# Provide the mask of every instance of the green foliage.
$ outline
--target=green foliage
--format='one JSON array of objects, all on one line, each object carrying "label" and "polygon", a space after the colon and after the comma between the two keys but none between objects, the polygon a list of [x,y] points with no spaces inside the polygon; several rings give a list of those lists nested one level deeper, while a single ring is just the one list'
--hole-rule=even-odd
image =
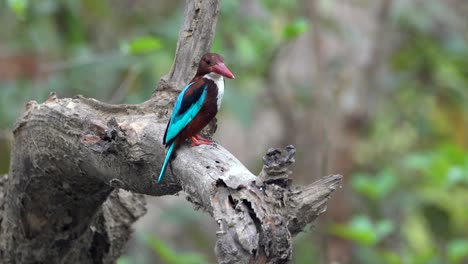
[{"label": "green foliage", "polygon": [[130,257],[126,256],[122,256],[117,260],[117,264],[131,264],[133,263]]},{"label": "green foliage", "polygon": [[[387,259],[389,263],[462,263],[467,260],[467,240],[458,238],[468,236],[466,225],[468,221],[468,210],[466,206],[468,198],[466,179],[468,175],[468,152],[456,145],[445,143],[417,153],[408,153],[399,157],[394,164],[393,169],[384,169],[374,174],[359,173],[352,176],[352,186],[367,205],[371,216],[380,220],[373,223],[368,216],[360,214],[356,215],[348,225],[333,225],[329,231],[333,234],[352,241],[362,246],[363,263],[374,263],[378,259]],[[407,250],[398,254],[394,253],[391,248],[386,248],[384,243],[390,234],[394,237],[398,237]],[[387,213],[388,209],[401,215],[400,222],[397,226],[393,220],[394,216]]]},{"label": "green foliage", "polygon": [[454,144],[444,144],[429,152],[412,154],[406,159],[405,164],[408,169],[412,169],[416,172],[420,173],[425,176],[422,180],[430,187],[442,187],[449,188],[458,185],[468,185],[468,156],[465,150]]},{"label": "green foliage", "polygon": [[223,54],[230,59],[226,62],[236,77],[235,83],[225,83],[229,87],[224,98],[222,111],[232,114],[240,123],[246,127],[250,126],[254,110],[263,103],[257,99],[263,91],[259,87],[264,87],[264,79],[271,65],[271,58],[277,47],[304,33],[309,27],[308,20],[300,18],[289,22],[291,14],[298,11],[297,1],[276,1],[266,0],[262,2],[265,14],[246,15],[241,12],[239,0],[223,0],[221,6],[221,11],[218,21],[217,28],[218,32],[213,44],[212,50]]},{"label": "green foliage", "polygon": [[290,39],[295,38],[301,35],[307,31],[309,30],[309,23],[306,19],[302,18],[300,18],[287,25],[286,26],[283,31],[284,38],[286,39]]},{"label": "green foliage", "polygon": [[447,247],[448,257],[449,263],[461,263],[464,259],[468,258],[468,239],[458,239],[460,240],[455,240],[450,242]]},{"label": "green foliage", "polygon": [[208,263],[202,255],[196,254],[184,253],[178,252],[173,249],[169,246],[163,241],[154,236],[146,235],[144,239],[164,263],[171,264],[201,264]]},{"label": "green foliage", "polygon": [[349,224],[345,225],[336,224],[331,226],[330,231],[331,234],[353,241],[361,245],[368,246],[374,245],[380,241],[392,232],[395,226],[388,220],[381,220],[375,223],[372,222],[367,216],[363,215],[357,215],[351,220]]},{"label": "green foliage", "polygon": [[163,45],[161,39],[151,36],[144,36],[132,40],[132,41],[122,43],[120,47],[121,52],[125,54],[136,55],[140,55],[156,51],[161,49]]},{"label": "green foliage", "polygon": [[[468,216],[468,175],[467,124],[468,108],[466,103],[468,99],[468,47],[462,44],[462,36],[455,31],[437,31],[434,20],[427,14],[429,4],[418,10],[406,10],[395,17],[402,30],[401,46],[394,53],[390,62],[393,71],[392,96],[379,101],[379,111],[370,129],[370,135],[362,143],[356,156],[364,171],[352,175],[351,185],[365,211],[358,212],[348,225],[332,225],[331,233],[356,243],[359,263],[466,263],[468,256],[467,230]],[[380,235],[376,227],[379,220],[387,223]],[[446,20],[437,20],[444,25]]]},{"label": "green foliage", "polygon": [[28,4],[28,0],[8,0],[7,2],[12,11],[20,18],[24,18]]},{"label": "green foliage", "polygon": [[380,200],[386,197],[392,190],[396,185],[396,177],[391,170],[387,169],[380,172],[376,175],[372,176],[364,173],[358,173],[353,175],[351,185],[356,192],[364,196],[369,199],[376,200]]}]

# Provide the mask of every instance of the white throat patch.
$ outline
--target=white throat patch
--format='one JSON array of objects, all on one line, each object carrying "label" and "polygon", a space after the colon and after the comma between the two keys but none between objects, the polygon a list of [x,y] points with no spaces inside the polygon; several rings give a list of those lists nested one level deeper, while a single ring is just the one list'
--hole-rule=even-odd
[{"label": "white throat patch", "polygon": [[223,76],[216,73],[208,73],[210,74],[206,74],[203,76],[204,78],[212,80],[217,86],[218,90],[217,99],[217,107],[219,111],[224,93],[224,80]]}]

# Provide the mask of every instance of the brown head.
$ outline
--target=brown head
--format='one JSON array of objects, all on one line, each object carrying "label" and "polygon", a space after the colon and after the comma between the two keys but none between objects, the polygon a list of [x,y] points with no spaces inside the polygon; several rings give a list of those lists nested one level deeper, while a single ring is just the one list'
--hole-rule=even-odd
[{"label": "brown head", "polygon": [[224,64],[224,60],[222,56],[218,54],[214,53],[206,53],[202,58],[199,63],[197,72],[196,76],[202,76],[206,74],[212,73],[216,73],[223,76],[227,78],[233,79],[235,78],[233,74],[231,72]]}]

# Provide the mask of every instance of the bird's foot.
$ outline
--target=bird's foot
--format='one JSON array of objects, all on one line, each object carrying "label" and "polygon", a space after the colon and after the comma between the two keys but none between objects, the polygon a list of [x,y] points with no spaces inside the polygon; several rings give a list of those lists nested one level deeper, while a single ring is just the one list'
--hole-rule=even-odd
[{"label": "bird's foot", "polygon": [[191,137],[192,145],[192,146],[207,145],[211,145],[215,143],[215,142],[204,138],[198,135]]},{"label": "bird's foot", "polygon": [[214,144],[215,142],[215,141],[207,139],[203,137],[199,134],[195,135],[195,137],[198,141],[205,142],[210,144]]}]

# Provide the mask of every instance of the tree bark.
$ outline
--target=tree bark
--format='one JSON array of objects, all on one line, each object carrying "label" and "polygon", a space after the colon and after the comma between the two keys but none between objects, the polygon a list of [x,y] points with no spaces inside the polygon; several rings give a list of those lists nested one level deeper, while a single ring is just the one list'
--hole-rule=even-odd
[{"label": "tree bark", "polygon": [[341,182],[341,175],[330,176],[304,187],[291,187],[289,166],[294,162],[295,147],[289,146],[284,150],[270,149],[264,158],[264,168],[258,177],[247,170],[239,161],[220,145],[192,147],[182,146],[177,152],[162,182],[158,185],[155,180],[160,170],[165,153],[161,140],[176,94],[192,75],[199,59],[211,47],[219,6],[218,0],[187,1],[173,68],[168,75],[163,77],[151,99],[139,105],[112,105],[81,97],[59,99],[53,92],[45,103],[29,102],[25,114],[15,123],[9,175],[0,179],[0,259],[5,263],[115,263],[131,233],[131,226],[146,210],[142,194],[158,196],[175,194],[182,190],[186,193],[188,201],[212,215],[220,226],[215,252],[220,263],[285,263],[291,260],[292,248],[291,238],[326,209],[326,201]]}]

